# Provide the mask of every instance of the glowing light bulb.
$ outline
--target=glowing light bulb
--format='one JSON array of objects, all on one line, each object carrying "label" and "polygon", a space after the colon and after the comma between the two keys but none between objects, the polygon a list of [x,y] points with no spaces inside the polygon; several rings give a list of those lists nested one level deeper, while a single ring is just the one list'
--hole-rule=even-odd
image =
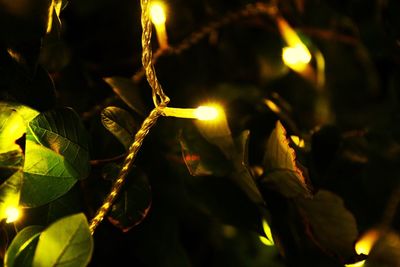
[{"label": "glowing light bulb", "polygon": [[360,267],[364,266],[365,262],[365,260],[364,260],[351,264],[345,264],[346,267]]},{"label": "glowing light bulb", "polygon": [[[375,229],[371,229],[361,236],[361,237],[357,242],[355,246],[356,253],[360,255],[360,254],[369,255],[370,252],[372,248],[378,239],[380,237],[381,233],[380,231]],[[364,266],[365,260],[363,260],[352,264],[348,264],[344,266],[348,267],[357,267]]]},{"label": "glowing light bulb", "polygon": [[20,217],[20,210],[18,208],[14,207],[7,207],[5,211],[6,217],[6,223],[11,223],[17,221]]},{"label": "glowing light bulb", "polygon": [[160,2],[152,2],[150,6],[150,16],[151,20],[154,25],[164,24],[166,22],[166,18],[164,5]]},{"label": "glowing light bulb", "polygon": [[165,24],[166,20],[166,18],[165,7],[163,3],[159,2],[152,2],[150,6],[150,16],[151,20],[155,27],[158,41],[160,48],[160,49],[164,49],[168,48],[168,41]]},{"label": "glowing light bulb", "polygon": [[276,113],[280,113],[281,111],[281,109],[272,101],[268,99],[265,99],[265,103],[268,107],[270,109],[274,112]]},{"label": "glowing light bulb", "polygon": [[213,120],[217,119],[219,113],[217,108],[216,107],[208,106],[200,106],[196,109],[195,114],[195,116],[200,120]]},{"label": "glowing light bulb", "polygon": [[290,137],[294,144],[299,147],[302,148],[306,147],[305,146],[305,144],[304,139],[301,138],[297,136],[293,135],[290,136]]},{"label": "glowing light bulb", "polygon": [[378,230],[372,229],[363,234],[362,237],[357,242],[355,246],[355,249],[358,254],[361,254],[368,255],[373,246],[379,237],[380,236],[380,232]]},{"label": "glowing light bulb", "polygon": [[266,220],[264,218],[262,222],[264,232],[266,236],[267,237],[261,236],[259,236],[260,241],[264,244],[268,246],[273,246],[274,244],[274,243],[271,230]]},{"label": "glowing light bulb", "polygon": [[306,69],[307,65],[311,60],[312,57],[309,51],[306,46],[301,43],[293,47],[287,47],[283,48],[282,55],[283,62],[289,67],[294,70],[300,72]]}]

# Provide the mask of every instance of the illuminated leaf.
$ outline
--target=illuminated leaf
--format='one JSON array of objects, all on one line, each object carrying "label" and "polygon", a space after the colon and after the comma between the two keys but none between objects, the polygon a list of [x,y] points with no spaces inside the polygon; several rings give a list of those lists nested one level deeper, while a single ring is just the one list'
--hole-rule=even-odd
[{"label": "illuminated leaf", "polygon": [[4,262],[5,266],[9,267],[18,266],[31,266],[35,249],[41,232],[44,228],[42,226],[38,226],[29,226],[20,231],[14,238],[7,250],[5,256]]},{"label": "illuminated leaf", "polygon": [[19,206],[22,183],[23,178],[22,177],[22,171],[18,171],[13,174],[13,175],[0,185],[0,221],[6,218],[7,217],[6,213],[6,209],[10,207],[17,207]]},{"label": "illuminated leaf", "polygon": [[112,77],[104,78],[104,81],[108,83],[112,88],[115,94],[116,94],[132,109],[140,115],[144,115],[146,109],[141,97],[139,87],[135,84],[134,84],[132,80],[128,78],[114,76],[116,77]]},{"label": "illuminated leaf", "polygon": [[[150,186],[147,175],[135,167],[130,173],[128,177],[127,183],[109,212],[108,218],[110,222],[124,232],[128,231],[133,227],[139,224],[147,215],[151,205],[151,198],[152,198]],[[114,180],[118,173],[120,168],[114,164],[114,168],[110,174],[114,176]]]},{"label": "illuminated leaf", "polygon": [[27,136],[27,138],[32,140],[31,134],[34,140],[57,153],[65,159],[65,166],[75,179],[82,179],[87,177],[90,169],[89,160],[89,154],[88,150],[89,136],[78,115],[71,108],[63,108],[42,113],[33,119],[29,124],[30,131]]},{"label": "illuminated leaf", "polygon": [[309,230],[307,233],[312,236],[312,240],[319,246],[327,252],[334,256],[338,257],[342,262],[350,261],[355,257],[356,253],[354,247],[355,242],[358,236],[357,224],[353,215],[345,207],[342,199],[338,196],[328,191],[320,190],[314,197],[313,199],[307,199],[299,198],[296,203],[306,225]]},{"label": "illuminated leaf", "polygon": [[19,148],[15,141],[21,137],[26,131],[26,127],[22,117],[18,113],[18,112],[10,108],[6,108],[0,107],[0,153],[7,152],[13,150],[18,150]]},{"label": "illuminated leaf", "polygon": [[220,148],[220,149],[228,159],[232,160],[233,164],[234,170],[230,176],[247,195],[254,202],[260,204],[264,203],[262,196],[247,166],[246,152],[249,135],[249,132],[244,132],[239,139],[239,145],[236,145],[231,133],[225,114],[221,113],[216,121],[207,122],[199,121],[195,124],[206,140]]},{"label": "illuminated leaf", "polygon": [[27,140],[26,145],[26,155],[24,169],[24,178],[21,196],[21,202],[26,206],[33,207],[45,204],[59,197],[69,191],[73,185],[77,182],[78,173],[71,167],[63,156],[58,154],[51,150],[34,142]]},{"label": "illuminated leaf", "polygon": [[216,146],[220,148],[220,149],[229,160],[234,156],[236,149],[234,142],[225,113],[221,109],[218,115],[218,119],[210,121],[204,121],[198,120],[195,122],[198,129],[201,134],[207,141]]},{"label": "illuminated leaf", "polygon": [[380,238],[378,240],[373,247],[366,261],[365,267],[387,267],[400,266],[400,237],[398,233],[391,231],[385,234]]},{"label": "illuminated leaf", "polygon": [[265,175],[261,182],[271,188],[277,191],[286,197],[295,197],[302,196],[307,197],[311,196],[310,188],[303,173],[296,164],[296,160],[295,151],[289,146],[289,142],[286,135],[286,131],[282,124],[278,121],[268,140],[265,153],[264,160]]},{"label": "illuminated leaf", "polygon": [[101,116],[101,120],[104,127],[108,130],[123,144],[126,149],[128,149],[134,139],[134,136],[136,132],[137,128],[136,126],[137,124],[131,115],[126,111],[120,108],[116,107],[108,107],[102,111]]},{"label": "illuminated leaf", "polygon": [[93,248],[93,240],[89,230],[89,226],[86,218],[83,212],[72,216],[65,217],[55,222],[45,229],[41,234],[36,249],[33,260],[32,267],[53,266],[85,266],[88,264],[92,254]]}]

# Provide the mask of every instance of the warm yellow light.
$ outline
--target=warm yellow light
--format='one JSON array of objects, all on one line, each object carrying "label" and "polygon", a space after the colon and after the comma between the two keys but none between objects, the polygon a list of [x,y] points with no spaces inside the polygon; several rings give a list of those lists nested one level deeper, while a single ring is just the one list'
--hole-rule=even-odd
[{"label": "warm yellow light", "polygon": [[305,146],[305,144],[304,139],[301,138],[297,136],[293,135],[290,136],[290,137],[294,144],[299,147],[302,148],[306,147]]},{"label": "warm yellow light", "polygon": [[167,107],[163,109],[163,115],[165,116],[169,116],[183,118],[196,119],[205,121],[216,120],[218,117],[220,112],[218,107],[210,106],[199,106],[199,107],[195,109],[189,108],[175,108]]},{"label": "warm yellow light", "polygon": [[18,208],[14,207],[7,207],[5,211],[6,217],[6,223],[10,223],[14,222],[18,220],[20,216],[20,210]]},{"label": "warm yellow light", "polygon": [[151,20],[154,25],[160,25],[165,23],[166,21],[166,17],[164,5],[160,2],[152,2],[150,6],[150,16]]},{"label": "warm yellow light", "polygon": [[296,71],[300,71],[300,72],[306,69],[307,65],[311,60],[312,57],[309,51],[306,46],[301,43],[295,46],[291,47],[287,47],[283,48],[282,57],[283,61],[287,66]]},{"label": "warm yellow light", "polygon": [[364,234],[362,236],[357,242],[355,246],[355,251],[356,249],[357,254],[361,254],[368,255],[371,249],[379,237],[381,232],[375,229],[371,229]]},{"label": "warm yellow light", "polygon": [[274,112],[276,113],[280,113],[281,111],[281,109],[272,101],[268,99],[265,99],[265,103],[268,107],[269,108]]},{"label": "warm yellow light", "polygon": [[364,260],[351,264],[345,264],[346,267],[360,267],[364,266],[365,262],[365,260]]},{"label": "warm yellow light", "polygon": [[262,223],[264,232],[266,236],[267,237],[261,236],[259,236],[260,241],[264,244],[268,246],[273,246],[274,244],[274,243],[271,230],[269,226],[269,225],[265,219],[263,219]]},{"label": "warm yellow light", "polygon": [[197,119],[202,120],[213,120],[217,119],[219,113],[217,108],[216,107],[208,106],[199,106],[195,111],[195,115]]},{"label": "warm yellow light", "polygon": [[161,50],[162,49],[166,49],[169,47],[168,43],[168,39],[165,25],[166,19],[165,8],[163,3],[159,2],[152,2],[150,6],[150,16],[151,20],[155,27],[158,41]]}]

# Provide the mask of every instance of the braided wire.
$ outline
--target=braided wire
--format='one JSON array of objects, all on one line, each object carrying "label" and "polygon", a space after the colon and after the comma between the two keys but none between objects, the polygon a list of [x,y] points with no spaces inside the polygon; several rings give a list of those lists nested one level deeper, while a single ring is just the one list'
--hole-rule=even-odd
[{"label": "braided wire", "polygon": [[126,178],[130,171],[133,166],[134,161],[143,142],[145,138],[148,134],[150,130],[155,124],[158,118],[162,113],[162,109],[158,108],[154,108],[149,115],[143,122],[140,129],[138,131],[135,136],[134,141],[129,148],[127,156],[124,161],[121,169],[116,179],[113,184],[110,192],[104,201],[103,205],[99,208],[96,214],[91,221],[89,228],[92,235],[97,227],[101,222],[110,209],[112,205],[115,201],[122,187],[125,182]]},{"label": "braided wire", "polygon": [[152,95],[154,104],[157,108],[161,104],[165,105],[169,103],[169,98],[165,95],[161,86],[157,79],[153,63],[152,54],[151,40],[152,30],[152,25],[149,16],[150,16],[149,11],[149,0],[141,0],[141,7],[142,11],[141,16],[141,22],[143,30],[142,37],[142,45],[143,49],[142,54],[142,64],[145,71],[148,82],[152,89]]},{"label": "braided wire", "polygon": [[164,93],[157,79],[152,58],[151,39],[152,27],[149,17],[148,0],[141,0],[142,16],[142,26],[143,30],[142,37],[142,62],[147,78],[148,82],[152,89],[153,96],[153,100],[155,107],[143,122],[139,130],[135,135],[133,143],[130,146],[128,150],[128,154],[124,161],[121,169],[116,179],[113,184],[110,192],[97,212],[91,221],[89,227],[90,232],[93,236],[95,230],[108,212],[118,196],[126,180],[126,178],[133,166],[134,161],[142,145],[145,138],[148,134],[150,130],[155,124],[159,116],[163,114],[162,108],[165,108],[169,101],[169,98]]}]

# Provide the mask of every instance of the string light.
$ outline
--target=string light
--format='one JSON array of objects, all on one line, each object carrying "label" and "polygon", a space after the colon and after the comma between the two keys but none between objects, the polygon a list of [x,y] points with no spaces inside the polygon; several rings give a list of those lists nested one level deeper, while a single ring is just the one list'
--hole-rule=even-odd
[{"label": "string light", "polygon": [[305,144],[304,139],[301,138],[297,136],[293,135],[290,136],[290,137],[294,144],[299,147],[302,148],[306,147],[305,146]]},{"label": "string light", "polygon": [[11,223],[17,221],[20,217],[20,210],[17,208],[12,206],[5,208],[6,219],[6,223]]},{"label": "string light", "polygon": [[167,107],[163,109],[163,115],[165,116],[169,116],[181,118],[196,119],[206,121],[216,120],[219,116],[221,108],[216,106],[199,106],[199,107],[195,109],[191,108],[175,108]]},{"label": "string light", "polygon": [[284,47],[282,51],[282,58],[285,65],[298,72],[300,72],[304,71],[311,60],[312,57],[309,51],[305,45],[301,44],[297,44],[296,46],[292,47]]},{"label": "string light", "polygon": [[260,241],[267,246],[273,246],[274,244],[274,243],[271,230],[269,226],[269,225],[265,219],[263,219],[262,223],[264,232],[266,236],[267,237],[261,236],[259,236]]},{"label": "string light", "polygon": [[[370,252],[372,248],[378,239],[380,237],[381,233],[380,231],[375,229],[371,229],[361,236],[361,237],[357,242],[355,246],[355,251],[356,249],[357,254],[362,255],[360,254],[369,255]],[[352,264],[348,264],[344,266],[348,267],[357,267],[364,266],[365,260],[363,260]]]},{"label": "string light", "polygon": [[168,39],[166,31],[165,22],[166,22],[165,5],[161,2],[156,1],[158,2],[152,2],[150,5],[150,16],[151,20],[155,27],[158,41],[161,50],[162,49],[167,49],[168,47]]},{"label": "string light", "polygon": [[312,58],[311,54],[308,48],[304,44],[296,32],[287,22],[284,18],[278,16],[276,19],[276,22],[280,32],[287,45],[287,46],[283,48],[282,55],[283,62],[289,67],[295,71],[300,72],[304,71],[307,67]]},{"label": "string light", "polygon": [[280,113],[281,111],[281,109],[272,101],[268,99],[265,99],[264,101],[266,105],[267,105],[269,109],[276,113]]}]

